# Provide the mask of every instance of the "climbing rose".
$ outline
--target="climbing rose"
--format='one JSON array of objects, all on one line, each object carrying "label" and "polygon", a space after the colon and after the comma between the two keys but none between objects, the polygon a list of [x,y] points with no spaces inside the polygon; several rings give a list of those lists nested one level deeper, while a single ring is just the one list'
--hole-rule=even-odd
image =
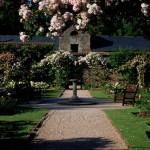
[{"label": "climbing rose", "polygon": [[28,20],[32,15],[32,11],[28,9],[30,8],[26,5],[24,3],[22,6],[21,4],[19,11],[19,15],[23,17],[22,18],[25,20]]},{"label": "climbing rose", "polygon": [[39,1],[37,0],[33,0],[33,3],[37,3]]},{"label": "climbing rose", "polygon": [[20,40],[23,42],[27,42],[29,40],[30,36],[28,35],[26,35],[22,32],[20,32]]},{"label": "climbing rose", "polygon": [[[106,9],[102,10],[100,5],[103,4],[100,0],[92,0],[94,1],[86,0],[33,0],[33,5],[24,4],[20,6],[19,13],[21,17],[20,21],[25,24],[26,29],[29,30],[28,25],[35,29],[33,29],[34,34],[38,32],[42,32],[48,36],[61,36],[64,31],[69,27],[72,25],[78,30],[82,30],[84,31],[88,28],[88,24],[92,22],[90,19],[96,15],[95,19],[99,19],[101,18],[101,14],[105,15],[105,10]],[[145,0],[141,1],[140,0],[141,6],[141,12],[144,16],[148,17],[149,16],[150,8],[150,4],[143,2]],[[119,3],[125,3],[130,1],[128,0],[104,0],[106,7],[108,6],[108,8],[112,6],[113,8],[115,5],[119,5]],[[35,18],[35,20],[36,24],[34,26],[34,20],[31,20]],[[43,18],[38,22],[36,19],[40,19],[38,18]],[[0,3],[4,2],[2,1],[4,0],[0,0]],[[40,27],[43,26],[44,30]],[[133,2],[136,3],[136,1]]]},{"label": "climbing rose", "polygon": [[[50,20],[48,21],[46,21],[47,29],[45,27],[44,30],[47,31],[49,32],[45,34],[48,35],[52,35],[50,36],[60,35],[63,33],[64,29],[66,29],[68,25],[68,23],[74,25],[75,28],[79,30],[85,30],[90,20],[90,15],[99,15],[102,11],[100,7],[96,2],[92,2],[89,0],[33,0],[33,3],[37,3],[35,5],[37,6],[38,10],[39,11],[43,13],[43,17],[46,18],[50,18]],[[21,5],[19,11],[19,15],[23,18],[19,20],[23,23],[30,21],[33,15],[34,17],[35,10],[31,10],[32,7],[30,7],[26,4],[22,4],[24,5]],[[38,28],[38,31],[43,31],[43,29],[40,28],[41,24]]]},{"label": "climbing rose", "polygon": [[142,3],[141,6],[141,11],[143,14],[143,15],[147,17],[149,15],[150,9],[150,4],[144,3]]}]

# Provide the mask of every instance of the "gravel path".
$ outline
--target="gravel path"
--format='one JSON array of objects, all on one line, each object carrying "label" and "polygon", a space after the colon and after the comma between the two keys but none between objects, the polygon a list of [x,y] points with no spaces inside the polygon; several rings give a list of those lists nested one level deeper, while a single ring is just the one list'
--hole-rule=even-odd
[{"label": "gravel path", "polygon": [[[32,142],[31,145],[31,150],[92,150],[115,149],[119,149],[117,150],[127,149],[127,146],[124,141],[121,137],[120,135],[111,123],[104,112],[103,112],[101,108],[97,107],[93,107],[85,108],[87,107],[82,107],[76,108],[70,107],[70,109],[60,109],[50,110],[47,118],[44,122],[42,126],[39,130],[36,137],[35,138]],[[87,97],[91,97],[88,91],[84,90],[79,90],[78,92],[78,96],[86,98]],[[71,92],[67,91],[66,91],[64,95],[61,97],[70,97]]]}]

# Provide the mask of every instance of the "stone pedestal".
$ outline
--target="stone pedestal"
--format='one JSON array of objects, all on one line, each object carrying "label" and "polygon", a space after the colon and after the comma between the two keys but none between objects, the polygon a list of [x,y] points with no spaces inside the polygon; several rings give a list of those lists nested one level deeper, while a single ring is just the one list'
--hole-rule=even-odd
[{"label": "stone pedestal", "polygon": [[80,100],[78,96],[77,95],[77,84],[78,80],[76,79],[72,79],[70,80],[73,84],[73,93],[72,97],[68,99],[66,97],[66,100],[60,101],[59,100],[58,104],[65,105],[77,105],[75,106],[80,105],[93,105],[97,103],[93,101],[91,101],[86,98],[86,100],[83,100],[83,98],[81,99],[80,97]]},{"label": "stone pedestal", "polygon": [[70,100],[75,101],[77,101],[78,103],[79,99],[77,95],[77,81],[79,80],[75,79],[72,79],[70,80],[73,84],[73,94],[71,98],[70,99]]}]

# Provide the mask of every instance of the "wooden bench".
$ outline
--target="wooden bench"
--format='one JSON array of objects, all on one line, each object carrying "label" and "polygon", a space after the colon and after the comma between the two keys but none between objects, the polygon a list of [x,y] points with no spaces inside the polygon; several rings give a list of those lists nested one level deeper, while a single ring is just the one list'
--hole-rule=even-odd
[{"label": "wooden bench", "polygon": [[125,105],[123,104],[130,103],[134,106],[135,102],[135,98],[138,88],[138,84],[128,84],[124,87],[126,88],[118,89],[120,88],[115,88],[114,91],[114,102],[116,102],[118,100],[122,100],[122,106],[123,106]]}]

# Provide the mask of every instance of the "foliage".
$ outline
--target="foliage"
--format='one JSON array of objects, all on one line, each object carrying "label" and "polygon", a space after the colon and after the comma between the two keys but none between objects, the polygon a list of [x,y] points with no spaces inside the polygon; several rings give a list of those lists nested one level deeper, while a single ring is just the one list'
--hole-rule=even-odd
[{"label": "foliage", "polygon": [[[4,132],[1,132],[0,137],[1,139],[0,144],[3,148],[4,149],[20,149],[24,150],[28,149],[25,144],[27,144],[29,133],[34,129],[41,119],[47,112],[49,110],[45,109],[31,108],[20,107],[16,107],[10,115],[9,111],[8,114],[2,115],[0,115],[0,130]],[[4,139],[6,140],[1,140]]]},{"label": "foliage", "polygon": [[138,104],[137,102],[137,107],[139,108],[140,112],[145,112],[143,111],[148,112],[150,112],[150,89],[148,88],[142,88],[138,90],[139,100]]},{"label": "foliage", "polygon": [[[135,36],[143,34],[148,34],[144,31],[148,30],[148,21],[145,15],[144,17],[141,13],[141,6],[140,6],[142,2],[147,2],[145,1],[130,1],[126,0],[122,1],[114,0],[109,2],[112,3],[108,6],[104,4],[103,9],[104,7],[104,12],[102,16],[102,23],[104,28],[102,28],[103,30],[103,34],[108,35],[106,34],[113,35],[117,35],[121,36],[128,35],[135,35]],[[138,27],[138,28],[135,27],[139,26]],[[145,30],[144,28],[145,26]]]},{"label": "foliage", "polygon": [[4,5],[0,7],[0,34],[3,35],[18,35],[20,30],[22,30],[23,27],[21,23],[20,24],[20,19],[18,14],[18,10],[22,2],[22,0],[17,0],[11,1],[13,0],[4,0],[6,1],[2,4]]},{"label": "foliage", "polygon": [[[28,81],[32,76],[32,66],[38,62],[42,59],[43,59],[45,55],[53,51],[53,46],[52,44],[36,45],[21,45],[3,44],[5,45],[0,45],[1,57],[1,75],[6,79],[10,81],[10,80],[14,80],[15,82],[24,81]],[[12,59],[10,59],[9,55],[13,56]],[[8,57],[5,57],[6,56]]]},{"label": "foliage", "polygon": [[102,65],[96,65],[93,67],[91,66],[83,71],[83,79],[84,87],[88,89],[97,88],[102,86],[99,84],[106,82],[104,81],[108,80],[109,76],[108,78],[108,73],[107,69],[103,68]]},{"label": "foliage", "polygon": [[101,55],[94,53],[90,53],[84,57],[80,57],[74,56],[71,52],[60,50],[51,55],[47,55],[44,59],[42,59],[38,65],[39,66],[43,67],[46,66],[52,67],[52,68],[55,73],[54,85],[61,86],[65,87],[70,79],[76,78],[81,80],[82,76],[83,73],[86,68],[91,68],[98,64],[100,66],[105,63],[103,62],[105,61]]},{"label": "foliage", "polygon": [[149,64],[149,55],[147,51],[139,52],[134,52],[134,50],[119,49],[121,50],[118,52],[116,52],[109,56],[108,59],[107,67],[110,68],[111,68],[115,71],[116,71],[122,75],[123,79],[129,82],[138,82],[140,87],[141,87],[145,86],[145,76],[147,72],[148,74]]},{"label": "foliage", "polygon": [[137,105],[138,109],[139,107],[140,112],[149,112],[150,114],[150,100],[140,100],[138,104]]},{"label": "foliage", "polygon": [[148,149],[150,146],[149,138],[147,137],[146,132],[147,131],[149,131],[149,128],[147,124],[149,123],[149,118],[139,118],[131,113],[137,112],[140,111],[136,108],[131,108],[131,109],[113,110],[105,110],[109,117],[112,121],[113,125],[115,125],[115,126],[121,134],[126,141],[130,148],[133,149],[137,149],[141,148],[144,149]]},{"label": "foliage", "polygon": [[41,88],[45,89],[49,87],[49,86],[50,85],[45,82],[40,81],[42,82],[35,82],[31,81],[31,87],[36,88]]},{"label": "foliage", "polygon": [[138,82],[140,87],[143,87],[145,82],[144,76],[147,69],[148,66],[149,68],[150,64],[150,60],[148,52],[147,54],[140,55],[136,55],[132,60],[130,60],[118,68],[118,71],[124,71],[128,70],[128,72],[134,69],[135,68],[136,68],[138,75]]},{"label": "foliage", "polygon": [[69,79],[69,75],[71,71],[71,69],[74,71],[72,67],[74,67],[74,61],[76,60],[75,56],[74,56],[70,53],[66,51],[66,52],[59,50],[61,51],[56,51],[56,52],[50,55],[45,56],[45,58],[41,60],[39,64],[37,64],[37,68],[39,65],[41,68],[45,68],[46,67],[47,69],[53,71],[51,72],[53,76],[51,79],[53,79],[52,82],[53,85],[57,87],[65,87]]},{"label": "foliage", "polygon": [[71,72],[66,69],[59,68],[59,70],[54,70],[55,72],[55,78],[53,82],[53,86],[59,88],[63,87],[64,88],[67,86],[69,78],[69,73]]},{"label": "foliage", "polygon": [[99,82],[104,79],[104,80],[108,77],[106,71],[107,73],[107,69],[105,68],[106,62],[105,56],[104,58],[103,56],[93,52],[92,52],[88,54],[84,57],[82,57],[79,59],[79,63],[82,62],[84,66],[86,65],[88,66],[84,68],[82,76],[83,76],[84,87],[89,88],[95,88],[99,86]]},{"label": "foliage", "polygon": [[[44,68],[37,68],[39,69],[34,68],[34,64],[35,66],[40,60],[44,58],[45,55],[51,53],[53,50],[53,44],[48,44],[36,45],[32,44],[27,45],[23,44],[18,45],[6,44],[2,44],[4,45],[0,45],[0,67],[1,65],[0,74],[1,86],[6,86],[4,87],[10,86],[9,82],[14,82],[14,87],[18,97],[17,98],[17,102],[24,101],[28,101],[31,97],[32,96],[31,89],[31,82],[29,81],[34,81],[38,82],[43,81],[48,83],[52,78],[51,79],[48,77],[54,76],[54,75],[50,73],[50,69]],[[23,84],[21,85],[19,84],[20,80]]]},{"label": "foliage", "polygon": [[135,50],[131,50],[126,48],[120,48],[119,51],[117,51],[113,52],[109,57],[108,55],[108,59],[107,63],[108,67],[113,68],[113,69],[117,68],[129,60],[130,60],[136,55],[134,51]]},{"label": "foliage", "polygon": [[13,109],[15,109],[16,104],[16,100],[9,97],[5,98],[7,97],[1,97],[0,100],[0,114],[3,114],[13,111]]},{"label": "foliage", "polygon": [[122,79],[125,81],[130,83],[134,83],[138,82],[137,76],[138,78],[137,70],[134,68],[131,69],[122,71],[117,71],[122,75]]},{"label": "foliage", "polygon": [[[127,20],[129,19],[123,20],[125,19],[121,20],[120,21],[121,25],[119,29],[118,27],[116,30],[116,34],[115,32],[114,35],[119,36],[124,36],[122,35],[127,36],[134,36],[143,35],[144,30],[143,26],[145,26],[144,23],[143,21],[142,23],[142,18],[138,17],[134,17],[136,18],[133,18],[133,20]],[[139,26],[141,27],[137,29],[136,27]],[[140,22],[140,26],[139,24]]]},{"label": "foliage", "polygon": [[51,65],[46,65],[46,64],[43,66],[38,65],[38,62],[37,64],[33,64],[31,67],[31,80],[34,82],[44,82],[48,84],[48,85],[52,84],[52,83],[55,78],[55,72],[53,70]]},{"label": "foliage", "polygon": [[148,100],[150,97],[150,89],[148,88],[140,88],[138,91],[139,99],[144,100]]}]

